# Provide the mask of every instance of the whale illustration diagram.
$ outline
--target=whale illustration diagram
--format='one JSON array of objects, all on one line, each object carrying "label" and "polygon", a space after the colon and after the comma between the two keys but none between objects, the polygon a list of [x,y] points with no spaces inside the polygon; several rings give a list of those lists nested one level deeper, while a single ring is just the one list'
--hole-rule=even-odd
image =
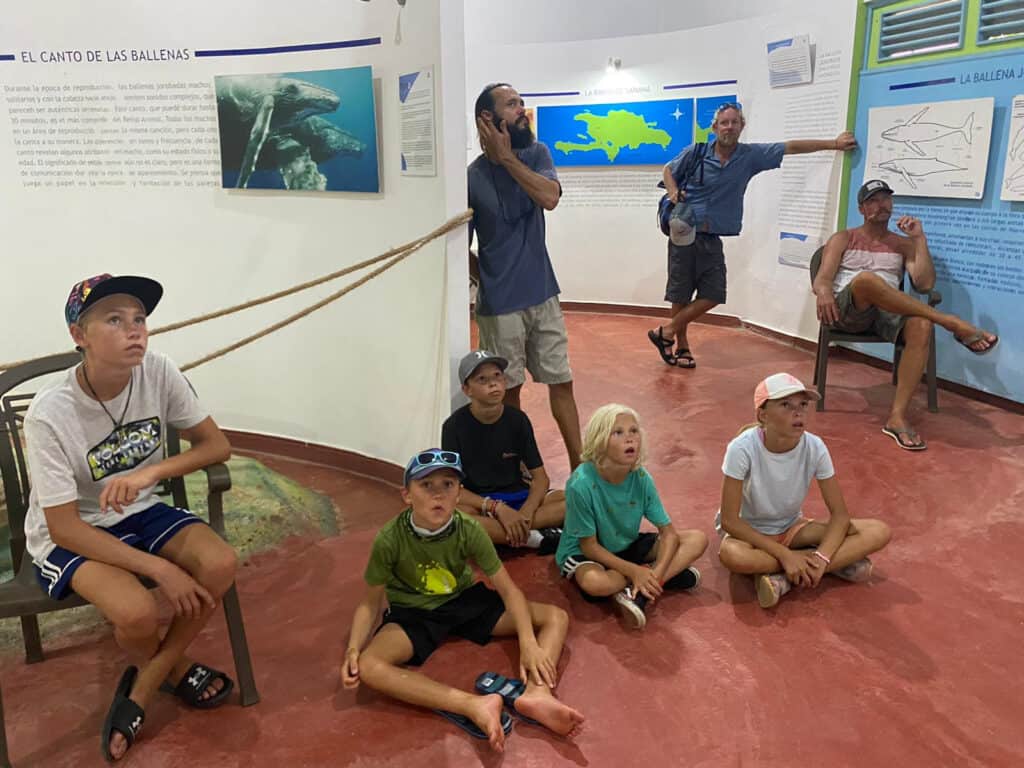
[{"label": "whale illustration diagram", "polygon": [[1024,163],[1013,170],[1012,174],[1008,175],[1004,181],[1004,188],[1016,194],[1024,193]]},{"label": "whale illustration diagram", "polygon": [[1024,159],[1024,125],[1022,125],[1016,133],[1013,139],[1010,152],[1010,159]]},{"label": "whale illustration diagram", "polygon": [[877,167],[900,175],[912,189],[918,189],[913,179],[924,177],[932,174],[967,170],[966,168],[931,157],[917,158],[906,157],[887,160],[879,163]]},{"label": "whale illustration diagram", "polygon": [[933,122],[923,122],[921,119],[930,108],[926,106],[918,112],[906,122],[889,128],[882,131],[881,137],[889,141],[903,144],[916,154],[922,157],[926,157],[926,152],[918,144],[930,142],[955,134],[961,134],[966,144],[971,145],[971,132],[973,128],[974,112],[971,112],[960,126],[950,126]]}]

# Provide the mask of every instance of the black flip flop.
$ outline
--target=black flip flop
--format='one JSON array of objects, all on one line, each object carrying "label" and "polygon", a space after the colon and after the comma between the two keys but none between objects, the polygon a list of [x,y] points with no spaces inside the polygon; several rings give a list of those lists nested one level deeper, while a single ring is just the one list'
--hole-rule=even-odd
[{"label": "black flip flop", "polygon": [[658,351],[663,361],[667,364],[673,366],[677,364],[676,358],[669,351],[674,344],[674,340],[665,338],[662,332],[661,325],[655,330],[649,330],[647,333],[648,338]]},{"label": "black flip flop", "polygon": [[676,365],[682,368],[691,369],[696,367],[696,362],[689,348],[687,346],[676,350],[675,355]]},{"label": "black flip flop", "polygon": [[899,447],[908,451],[921,451],[926,450],[927,446],[923,441],[919,444],[908,442],[903,439],[904,435],[911,439],[915,437],[920,438],[914,429],[904,428],[883,427],[881,432],[893,438]]},{"label": "black flip flop", "polygon": [[[234,682],[226,673],[199,663],[194,663],[181,679],[176,687],[172,687],[166,682],[159,687],[161,691],[175,695],[185,703],[194,708],[201,709],[211,709],[221,705],[233,689]],[[222,687],[215,695],[203,699],[203,694],[211,684],[218,679],[222,681]]]},{"label": "black flip flop", "polygon": [[136,666],[129,666],[120,679],[101,731],[101,747],[103,756],[108,763],[116,762],[110,751],[110,740],[115,731],[120,733],[125,739],[130,750],[145,720],[145,711],[128,697],[137,676],[138,670]]},{"label": "black flip flop", "polygon": [[[458,713],[440,709],[435,709],[434,712],[445,718],[465,731],[475,738],[483,740],[487,740],[487,735],[469,718]],[[506,711],[502,710],[500,721],[504,734],[507,735],[511,732],[513,725],[512,717]]]}]

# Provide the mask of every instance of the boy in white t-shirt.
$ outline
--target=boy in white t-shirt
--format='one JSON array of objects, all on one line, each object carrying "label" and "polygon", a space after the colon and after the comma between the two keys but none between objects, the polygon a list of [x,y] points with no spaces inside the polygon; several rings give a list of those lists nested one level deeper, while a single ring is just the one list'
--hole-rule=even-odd
[{"label": "boy in white t-shirt", "polygon": [[[714,525],[722,537],[719,558],[731,572],[754,575],[760,606],[772,608],[793,585],[815,588],[826,572],[854,582],[867,581],[873,566],[866,556],[883,548],[890,540],[889,526],[876,519],[850,519],[828,450],[821,439],[805,430],[810,403],[820,397],[788,373],[778,373],[763,380],[755,390],[754,401],[757,424],[743,430],[727,447],[722,469],[724,476],[721,506]],[[803,517],[801,507],[812,479],[816,479],[831,517],[825,523]]]},{"label": "boy in white t-shirt", "polygon": [[[140,667],[129,666],[122,676],[101,731],[101,749],[108,762],[119,760],[134,743],[145,719],[145,708],[162,683],[188,705],[205,710],[222,704],[234,685],[226,674],[183,656],[233,581],[238,563],[234,550],[193,513],[161,504],[153,489],[163,478],[180,476],[230,458],[230,445],[178,369],[165,356],[147,350],[147,318],[162,297],[162,286],[149,278],[103,274],[75,284],[65,306],[65,321],[83,361],[35,396],[25,418],[27,457],[32,484],[25,524],[27,549],[36,567],[40,584],[54,600],[75,592],[97,607],[113,625],[117,644],[140,661]],[[152,578],[176,613],[165,635],[160,636],[155,596],[138,580],[137,575]],[[174,425],[192,446],[181,454],[164,459],[163,442],[166,425]]]}]

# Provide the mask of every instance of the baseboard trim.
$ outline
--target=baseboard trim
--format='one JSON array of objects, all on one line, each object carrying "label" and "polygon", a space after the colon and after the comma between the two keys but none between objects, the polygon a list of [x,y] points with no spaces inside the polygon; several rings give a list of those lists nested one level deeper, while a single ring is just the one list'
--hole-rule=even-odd
[{"label": "baseboard trim", "polygon": [[[697,323],[728,327],[741,327],[758,334],[816,355],[817,342],[746,321],[736,316],[710,313],[698,318]],[[564,311],[583,313],[615,314],[635,316],[670,317],[669,307],[652,307],[622,304],[591,302],[564,301],[560,303]],[[936,380],[939,388],[962,396],[1018,414],[1024,414],[1024,404],[1016,401],[969,387],[960,383],[940,378]],[[865,363],[886,371],[892,372],[892,363],[861,352],[843,347],[834,347],[830,355]]]},{"label": "baseboard trim", "polygon": [[404,468],[384,460],[368,457],[352,451],[290,438],[230,429],[223,429],[234,449],[247,453],[259,453],[290,458],[330,467],[382,481],[397,487],[402,486]]},{"label": "baseboard trim", "polygon": [[[667,318],[671,316],[669,307],[654,307],[648,306],[592,302],[560,301],[563,311],[582,313],[613,314],[635,316],[662,317]],[[739,317],[731,315],[708,313],[699,318],[696,322],[704,324],[729,327],[740,327],[742,323]]]}]

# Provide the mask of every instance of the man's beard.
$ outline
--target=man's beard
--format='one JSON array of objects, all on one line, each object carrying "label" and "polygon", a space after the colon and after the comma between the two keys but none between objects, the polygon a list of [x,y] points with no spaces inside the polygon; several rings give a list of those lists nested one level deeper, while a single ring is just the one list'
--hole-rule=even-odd
[{"label": "man's beard", "polygon": [[[536,141],[528,120],[524,120],[525,127],[521,127],[517,124],[507,123],[511,146],[515,150],[522,150],[532,145]],[[494,126],[500,130],[501,124],[501,120],[496,117],[494,120]]]}]

